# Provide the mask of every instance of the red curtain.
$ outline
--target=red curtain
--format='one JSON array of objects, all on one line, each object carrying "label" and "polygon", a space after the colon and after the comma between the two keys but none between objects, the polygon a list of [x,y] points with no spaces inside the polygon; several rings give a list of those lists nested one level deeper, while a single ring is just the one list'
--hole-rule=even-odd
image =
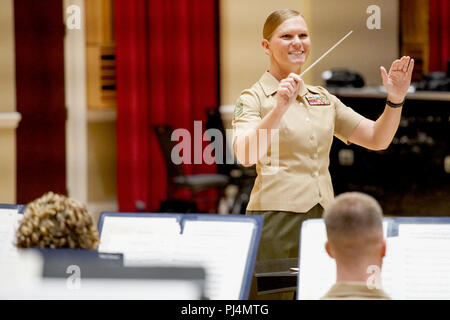
[{"label": "red curtain", "polygon": [[[194,120],[202,121],[204,126],[206,119],[205,109],[216,106],[218,102],[217,0],[115,0],[115,16],[117,79],[117,97],[118,191],[119,211],[135,211],[137,200],[149,211],[158,210],[161,201],[166,199],[167,184],[165,166],[153,128],[154,124],[168,124],[175,129],[182,128],[189,130],[193,136]],[[198,165],[185,165],[185,174],[217,172],[215,166],[202,164]],[[198,202],[199,210],[208,211],[213,204]],[[182,197],[190,198],[188,194],[183,193]]]},{"label": "red curtain", "polygon": [[446,71],[447,60],[450,59],[450,0],[430,0],[429,24],[430,38],[430,65],[429,70],[430,72],[437,71]]}]

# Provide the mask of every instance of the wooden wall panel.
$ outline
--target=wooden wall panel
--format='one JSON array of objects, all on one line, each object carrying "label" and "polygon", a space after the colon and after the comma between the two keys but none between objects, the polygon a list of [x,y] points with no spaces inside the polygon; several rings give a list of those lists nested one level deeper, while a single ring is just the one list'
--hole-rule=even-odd
[{"label": "wooden wall panel", "polygon": [[114,14],[114,5],[113,0],[90,0],[85,2],[86,14],[86,57],[87,67],[86,71],[87,77],[87,92],[88,108],[93,109],[114,109],[116,106],[116,86],[115,63]]},{"label": "wooden wall panel", "polygon": [[400,4],[401,26],[401,55],[410,56],[415,59],[415,66],[413,76],[413,81],[421,81],[422,75],[428,73],[429,67],[429,0],[401,0]]}]

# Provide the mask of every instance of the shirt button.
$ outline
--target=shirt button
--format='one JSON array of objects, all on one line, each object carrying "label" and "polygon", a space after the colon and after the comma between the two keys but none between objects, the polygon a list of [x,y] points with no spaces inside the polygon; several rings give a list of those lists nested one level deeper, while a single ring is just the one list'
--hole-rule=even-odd
[{"label": "shirt button", "polygon": [[314,160],[318,159],[318,155],[317,154],[313,154],[312,153],[311,158]]},{"label": "shirt button", "polygon": [[310,136],[310,140],[313,141],[314,140],[314,136],[312,136],[314,135]]},{"label": "shirt button", "polygon": [[309,118],[308,118],[306,118],[306,122],[308,122],[309,124],[310,120]]}]

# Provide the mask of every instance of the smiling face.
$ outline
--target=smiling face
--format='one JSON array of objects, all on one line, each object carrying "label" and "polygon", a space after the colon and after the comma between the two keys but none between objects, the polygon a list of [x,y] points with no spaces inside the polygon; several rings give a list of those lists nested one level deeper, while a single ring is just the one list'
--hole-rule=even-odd
[{"label": "smiling face", "polygon": [[270,57],[271,66],[269,71],[277,78],[280,80],[285,78],[292,72],[299,74],[309,55],[311,48],[311,43],[306,23],[300,15],[286,20],[277,27],[270,38],[271,39],[264,39],[262,43],[264,50]]}]

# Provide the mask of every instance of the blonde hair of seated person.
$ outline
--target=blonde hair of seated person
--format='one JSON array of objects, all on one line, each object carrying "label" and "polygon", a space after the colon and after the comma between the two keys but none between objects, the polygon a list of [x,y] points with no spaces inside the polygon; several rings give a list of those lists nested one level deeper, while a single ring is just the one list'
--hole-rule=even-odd
[{"label": "blonde hair of seated person", "polygon": [[49,192],[28,204],[17,231],[17,241],[16,246],[20,248],[34,247],[49,248],[57,248],[86,249],[95,250],[99,241],[98,233],[92,216],[88,211],[86,206],[77,200],[58,194]]}]

